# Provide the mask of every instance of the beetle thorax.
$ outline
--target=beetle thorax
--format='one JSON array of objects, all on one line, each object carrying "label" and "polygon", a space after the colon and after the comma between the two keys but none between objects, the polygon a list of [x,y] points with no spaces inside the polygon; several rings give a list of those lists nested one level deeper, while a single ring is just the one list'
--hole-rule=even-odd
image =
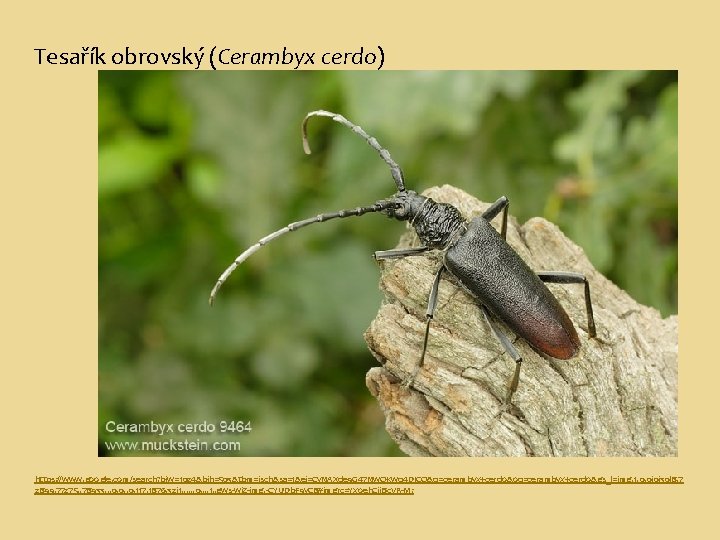
[{"label": "beetle thorax", "polygon": [[403,221],[409,221],[416,231],[423,244],[429,247],[444,249],[449,243],[466,224],[466,222],[458,210],[452,205],[445,203],[438,203],[432,199],[418,194],[413,191],[398,192],[392,200],[397,204],[386,211],[388,216]]}]

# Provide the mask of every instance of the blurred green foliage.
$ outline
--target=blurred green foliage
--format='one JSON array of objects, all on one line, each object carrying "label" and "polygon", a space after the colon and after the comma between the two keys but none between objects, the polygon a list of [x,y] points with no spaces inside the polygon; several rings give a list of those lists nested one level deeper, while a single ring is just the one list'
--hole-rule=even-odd
[{"label": "blurred green foliage", "polygon": [[366,204],[392,194],[394,186],[384,162],[358,138],[334,122],[317,120],[309,125],[313,156],[302,154],[299,124],[306,112],[322,108],[340,112],[378,138],[403,168],[411,190],[446,183],[456,185],[489,202],[507,194],[519,220],[544,214],[581,245],[598,268],[640,301],[668,314],[677,310],[677,72],[259,72],[99,72],[99,417],[100,453],[108,453],[104,443],[129,437],[105,432],[105,422],[217,422],[221,420],[251,420],[251,434],[214,437],[242,441],[242,455],[400,455],[383,428],[383,417],[364,386],[364,373],[375,363],[361,336],[379,306],[378,272],[370,256],[374,250],[392,248],[405,226],[377,215],[334,222],[283,237],[249,259],[225,285],[213,310],[207,304],[208,293],[220,272],[247,246],[291,221],[322,212]]}]

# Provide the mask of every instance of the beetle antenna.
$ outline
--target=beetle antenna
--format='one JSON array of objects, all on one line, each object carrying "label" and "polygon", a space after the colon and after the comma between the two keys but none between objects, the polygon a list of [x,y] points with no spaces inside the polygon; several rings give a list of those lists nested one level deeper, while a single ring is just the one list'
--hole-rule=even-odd
[{"label": "beetle antenna", "polygon": [[368,135],[361,127],[354,124],[341,115],[331,112],[323,110],[317,110],[307,114],[302,123],[302,135],[303,147],[306,154],[311,154],[307,136],[307,124],[310,117],[317,116],[321,116],[328,117],[337,122],[349,128],[355,133],[361,136],[371,147],[377,151],[385,163],[390,167],[392,176],[400,193],[406,191],[403,174],[401,168],[392,158],[388,150],[384,149],[375,138]]},{"label": "beetle antenna", "polygon": [[225,271],[221,274],[212,290],[210,294],[209,301],[210,305],[212,306],[219,289],[234,270],[248,258],[266,244],[283,235],[314,223],[321,223],[328,220],[336,218],[344,218],[354,216],[360,216],[367,213],[376,212],[380,212],[398,205],[397,201],[393,199],[388,199],[375,202],[371,206],[360,207],[333,212],[320,214],[316,216],[292,223],[264,237],[240,254]]}]

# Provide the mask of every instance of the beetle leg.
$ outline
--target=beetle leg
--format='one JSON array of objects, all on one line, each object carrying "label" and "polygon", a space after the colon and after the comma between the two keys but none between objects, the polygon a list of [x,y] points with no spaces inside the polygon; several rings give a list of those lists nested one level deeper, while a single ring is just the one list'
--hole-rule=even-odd
[{"label": "beetle leg", "polygon": [[507,224],[507,220],[509,205],[509,201],[506,196],[502,196],[489,207],[481,216],[488,221],[490,221],[501,211],[503,212],[502,219],[501,230],[500,234],[504,240],[506,238]]},{"label": "beetle leg", "polygon": [[549,271],[547,272],[538,272],[537,275],[543,282],[564,284],[573,283],[580,283],[584,284],[585,300],[588,325],[588,335],[591,337],[596,337],[596,330],[591,299],[589,283],[587,279],[583,274],[568,272]]},{"label": "beetle leg", "polygon": [[497,326],[493,323],[491,315],[485,306],[481,306],[485,319],[495,335],[505,350],[516,363],[515,371],[509,384],[504,404],[509,405],[512,397],[518,386],[521,366],[522,362],[522,358],[508,338],[503,334]]},{"label": "beetle leg", "polygon": [[444,269],[444,265],[441,265],[436,273],[431,289],[428,301],[428,305],[426,313],[426,327],[425,331],[422,351],[420,361],[409,378],[404,382],[404,386],[409,387],[413,382],[422,367],[424,363],[424,359],[427,348],[429,334],[430,324],[437,306],[438,293],[440,280]]},{"label": "beetle leg", "polygon": [[376,260],[391,259],[402,258],[404,257],[418,255],[430,250],[430,248],[426,246],[420,246],[420,247],[401,249],[382,251],[377,251],[372,255]]}]

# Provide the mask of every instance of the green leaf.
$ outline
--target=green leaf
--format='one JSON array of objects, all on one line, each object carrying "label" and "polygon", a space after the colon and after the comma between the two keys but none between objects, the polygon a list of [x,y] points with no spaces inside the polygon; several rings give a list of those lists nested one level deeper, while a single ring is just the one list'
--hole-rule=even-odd
[{"label": "green leaf", "polygon": [[173,146],[164,139],[133,134],[120,136],[101,145],[99,149],[98,162],[99,175],[98,192],[100,197],[105,197],[142,188],[157,181],[169,168],[176,154]]},{"label": "green leaf", "polygon": [[576,128],[558,139],[555,149],[555,155],[559,160],[576,163],[580,175],[587,179],[595,179],[594,160],[610,155],[616,150],[619,138],[619,120],[616,115],[626,105],[628,88],[639,81],[645,73],[638,71],[601,71],[593,72],[588,82],[577,90],[569,94],[567,100],[568,107],[577,115],[579,122]]},{"label": "green leaf", "polygon": [[165,129],[170,123],[175,110],[179,105],[176,86],[174,79],[161,72],[150,72],[140,79],[132,94],[131,110],[133,115],[142,125],[158,129]]},{"label": "green leaf", "polygon": [[209,202],[216,200],[220,191],[222,183],[222,174],[220,169],[215,161],[205,157],[195,157],[187,164],[187,177],[189,188],[198,199]]}]

